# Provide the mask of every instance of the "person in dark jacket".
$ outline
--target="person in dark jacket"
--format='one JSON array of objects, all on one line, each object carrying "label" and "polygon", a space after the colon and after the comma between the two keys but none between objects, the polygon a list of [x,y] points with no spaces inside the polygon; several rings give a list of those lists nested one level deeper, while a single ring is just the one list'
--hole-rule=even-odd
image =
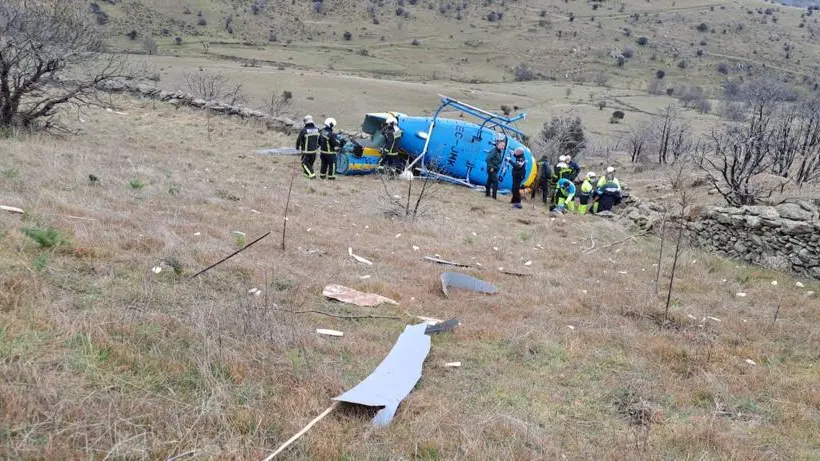
[{"label": "person in dark jacket", "polygon": [[542,200],[545,205],[548,201],[550,194],[551,188],[550,188],[552,173],[549,161],[546,155],[543,155],[537,163],[538,175],[536,185],[532,188],[531,195],[531,199],[535,200],[536,193],[540,190],[542,194]]},{"label": "person in dark jacket", "polygon": [[511,202],[513,208],[522,209],[521,201],[520,186],[524,179],[526,170],[526,160],[524,156],[524,149],[520,147],[515,150],[514,157],[508,160],[512,166],[512,198]]},{"label": "person in dark jacket", "polygon": [[573,160],[571,155],[566,155],[566,159],[565,161],[567,165],[571,171],[568,177],[569,181],[575,182],[581,170],[580,166]]},{"label": "person in dark jacket", "polygon": [[391,174],[398,174],[404,167],[397,147],[399,140],[402,136],[402,132],[395,117],[389,116],[381,128],[381,133],[384,137],[385,143],[382,149],[382,164]]},{"label": "person in dark jacket", "polygon": [[320,167],[320,179],[325,179],[334,180],[336,167],[336,152],[339,147],[339,142],[336,133],[332,132],[337,122],[334,118],[326,118],[323,129],[320,132],[320,138],[319,142],[321,166]]},{"label": "person in dark jacket", "polygon": [[296,149],[301,152],[301,155],[303,175],[309,179],[314,179],[316,175],[313,168],[316,159],[316,155],[319,150],[319,141],[320,135],[319,130],[315,125],[311,115],[307,115],[302,119],[305,125],[298,135],[296,145]]},{"label": "person in dark jacket", "polygon": [[492,196],[493,200],[497,198],[497,193],[499,181],[498,176],[499,169],[502,163],[504,154],[506,147],[506,141],[503,137],[496,140],[494,148],[490,150],[486,157],[487,171],[487,182],[485,190],[485,196],[488,197]]}]

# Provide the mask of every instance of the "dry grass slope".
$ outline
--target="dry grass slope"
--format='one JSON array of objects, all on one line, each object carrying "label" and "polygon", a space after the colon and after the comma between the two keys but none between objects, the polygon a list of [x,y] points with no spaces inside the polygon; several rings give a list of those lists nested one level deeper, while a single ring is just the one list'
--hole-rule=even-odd
[{"label": "dry grass slope", "polygon": [[[805,290],[820,291],[816,282],[798,290],[792,278],[685,250],[674,293],[671,328],[658,327],[664,294],[655,295],[653,277],[659,242],[645,237],[604,249],[633,231],[618,223],[570,216],[551,220],[543,209],[529,205],[520,213],[463,189],[443,185],[431,200],[431,213],[417,222],[388,219],[381,184],[374,178],[342,178],[334,183],[295,181],[286,252],[272,237],[197,279],[187,277],[237,248],[237,230],[251,238],[279,228],[294,159],[252,156],[252,148],[291,142],[252,124],[214,118],[207,133],[204,114],[122,99],[126,117],[98,109],[68,123],[85,131],[72,138],[34,137],[0,141],[0,196],[5,204],[24,207],[26,215],[0,214],[0,453],[6,459],[162,459],[194,449],[205,459],[258,459],[329,405],[329,399],[360,381],[380,362],[411,315],[460,318],[463,325],[453,333],[435,337],[421,380],[387,430],[373,430],[369,412],[350,408],[333,414],[289,450],[286,459],[816,459],[820,454],[820,370],[817,366],[818,309]],[[441,268],[421,260],[426,253],[466,262],[480,262],[488,269],[472,273],[496,284],[502,293],[491,298],[461,292],[445,300],[436,284]],[[357,310],[322,299],[321,288],[331,282],[396,298],[402,305]],[[281,309],[396,315],[403,320],[348,320],[276,310]],[[51,226],[68,242],[50,248],[39,247],[22,229]],[[498,273],[496,267],[519,268],[530,259],[535,277],[515,278]],[[316,327],[344,330],[344,338],[317,337]],[[359,265],[346,256],[348,245],[375,265]],[[448,361],[462,361],[461,369],[442,368]],[[401,194],[407,183],[396,183],[391,193]],[[252,287],[263,290],[259,298],[247,293]],[[593,241],[600,251],[585,253]]]}]

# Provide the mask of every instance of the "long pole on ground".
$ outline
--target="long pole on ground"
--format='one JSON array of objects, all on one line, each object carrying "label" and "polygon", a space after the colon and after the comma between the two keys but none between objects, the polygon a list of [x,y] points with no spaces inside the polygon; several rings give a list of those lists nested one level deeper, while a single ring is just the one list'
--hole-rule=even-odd
[{"label": "long pole on ground", "polygon": [[270,455],[262,461],[270,461],[276,456],[285,450],[289,446],[308,431],[311,427],[317,423],[329,414],[339,405],[339,401],[334,401],[334,403],[322,413],[305,426],[305,427],[283,444],[275,451]]},{"label": "long pole on ground", "polygon": [[286,206],[284,212],[281,247],[283,251],[286,249],[286,230],[288,218],[289,203],[290,201],[292,190],[296,175],[296,169],[292,173],[291,179],[288,191],[286,202]]}]

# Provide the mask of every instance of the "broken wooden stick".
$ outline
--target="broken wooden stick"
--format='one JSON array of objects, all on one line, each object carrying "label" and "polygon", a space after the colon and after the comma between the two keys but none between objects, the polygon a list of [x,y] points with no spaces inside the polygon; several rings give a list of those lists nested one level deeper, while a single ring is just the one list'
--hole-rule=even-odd
[{"label": "broken wooden stick", "polygon": [[293,186],[296,175],[295,169],[292,174],[285,206],[283,222],[282,236],[282,240],[281,247],[284,252],[286,248],[286,230],[288,218],[287,216],[288,214],[290,200]]},{"label": "broken wooden stick", "polygon": [[[625,242],[647,234],[650,231],[648,230],[635,234],[631,235],[623,239],[604,246],[597,248],[600,249],[604,249],[612,247],[621,244]],[[594,252],[598,249],[591,249],[583,253],[585,254],[589,254]]]},{"label": "broken wooden stick", "polygon": [[333,411],[340,403],[339,401],[334,401],[333,404],[318,416],[307,424],[303,429],[298,432],[270,455],[262,461],[270,461],[303,435],[313,426]]},{"label": "broken wooden stick", "polygon": [[219,265],[243,251],[258,242],[271,234],[271,231],[268,232],[255,240],[249,243],[243,247],[219,261],[211,265],[195,274],[191,277],[192,279],[198,276]]}]

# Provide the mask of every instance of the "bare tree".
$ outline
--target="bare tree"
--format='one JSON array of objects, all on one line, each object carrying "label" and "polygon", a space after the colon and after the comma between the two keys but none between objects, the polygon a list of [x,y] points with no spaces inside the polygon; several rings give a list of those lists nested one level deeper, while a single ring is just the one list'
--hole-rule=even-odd
[{"label": "bare tree", "polygon": [[188,91],[196,97],[210,101],[220,101],[231,105],[243,102],[244,98],[242,91],[242,85],[231,82],[227,77],[222,74],[205,71],[196,71],[186,73],[182,76]]},{"label": "bare tree", "polygon": [[87,4],[73,0],[32,1],[22,0],[5,0],[0,3],[0,128],[22,127],[31,128],[50,128],[58,109],[64,105],[88,106],[98,102],[97,86],[107,80],[130,76],[123,59],[103,52],[103,34],[87,11]]},{"label": "bare tree", "polygon": [[658,151],[658,163],[664,164],[669,163],[671,153],[673,161],[682,155],[686,153],[691,146],[691,130],[689,126],[682,118],[677,107],[673,104],[669,104],[661,113],[652,129],[652,137],[657,145]]},{"label": "bare tree", "polygon": [[630,150],[632,164],[641,162],[643,152],[649,141],[650,135],[649,131],[645,125],[638,125],[633,127],[627,137],[627,144]]},{"label": "bare tree", "polygon": [[284,91],[280,93],[273,91],[271,94],[267,109],[268,113],[272,116],[282,116],[288,114],[291,106],[293,95],[291,91]]},{"label": "bare tree", "polygon": [[775,188],[767,188],[755,183],[753,179],[758,175],[767,171],[771,166],[771,155],[760,137],[750,134],[750,127],[731,127],[721,131],[714,129],[711,136],[712,140],[713,155],[706,155],[701,162],[710,182],[729,204],[734,206],[749,205],[754,205],[771,196]]},{"label": "bare tree", "polygon": [[149,55],[153,55],[157,53],[158,49],[158,45],[154,39],[150,35],[144,39],[143,43],[145,51]]}]

